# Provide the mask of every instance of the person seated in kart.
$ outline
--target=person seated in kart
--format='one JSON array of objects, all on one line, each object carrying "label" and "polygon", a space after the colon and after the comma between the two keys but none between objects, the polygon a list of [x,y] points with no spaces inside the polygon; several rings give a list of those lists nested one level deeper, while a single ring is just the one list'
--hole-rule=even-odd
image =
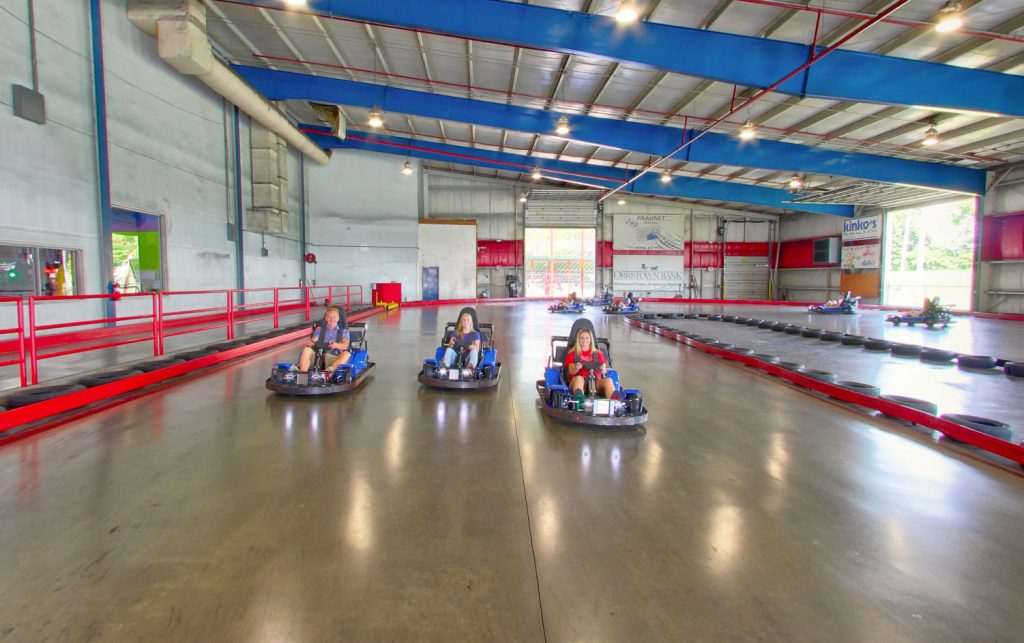
[{"label": "person seated in kart", "polygon": [[[341,314],[338,308],[332,306],[326,310],[323,322],[324,330],[323,340],[326,345],[324,359],[324,371],[329,373],[339,366],[348,362],[351,356],[348,350],[350,342],[350,334],[348,328],[340,324]],[[303,347],[299,362],[299,372],[308,372],[315,355],[314,347],[320,339],[321,325],[317,325]]]},{"label": "person seated in kart", "polygon": [[635,303],[633,294],[630,290],[621,300],[611,302],[611,306],[612,310],[620,310],[631,307]]},{"label": "person seated in kart", "polygon": [[572,291],[566,299],[559,302],[562,306],[567,307],[573,306],[578,304],[579,300],[576,291]]},{"label": "person seated in kart", "polygon": [[456,327],[450,338],[442,360],[444,366],[450,368],[454,365],[457,355],[456,348],[465,349],[468,354],[467,366],[475,370],[479,361],[481,338],[480,333],[474,329],[473,316],[468,312],[463,312],[457,321]]},{"label": "person seated in kart", "polygon": [[[603,353],[594,347],[594,339],[590,330],[583,328],[577,332],[575,344],[566,356],[564,363],[568,374],[570,392],[579,399],[589,393],[607,399],[612,397],[615,387],[613,380],[605,376],[608,369],[608,362]],[[597,378],[595,390],[589,390],[589,381],[592,374]]]}]

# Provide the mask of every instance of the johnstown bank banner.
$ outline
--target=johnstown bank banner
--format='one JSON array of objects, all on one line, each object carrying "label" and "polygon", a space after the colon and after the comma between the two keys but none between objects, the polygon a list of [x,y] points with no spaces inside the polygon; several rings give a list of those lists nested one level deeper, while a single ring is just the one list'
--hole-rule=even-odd
[{"label": "johnstown bank banner", "polygon": [[681,215],[647,214],[616,214],[613,218],[613,245],[616,250],[653,250],[676,251],[684,249],[685,233],[685,218]]},{"label": "johnstown bank banner", "polygon": [[635,296],[642,296],[648,293],[678,293],[685,282],[683,266],[683,257],[679,255],[613,255],[613,286],[616,291],[634,291]]}]

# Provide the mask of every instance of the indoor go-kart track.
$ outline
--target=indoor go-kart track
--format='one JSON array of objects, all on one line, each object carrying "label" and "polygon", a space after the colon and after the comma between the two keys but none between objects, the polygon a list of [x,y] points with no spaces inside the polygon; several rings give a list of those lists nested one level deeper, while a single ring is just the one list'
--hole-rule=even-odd
[{"label": "indoor go-kart track", "polygon": [[[504,375],[496,391],[434,391],[416,383],[416,372],[460,307],[408,308],[367,320],[374,376],[355,394],[326,399],[282,399],[262,388],[272,362],[294,357],[295,346],[260,354],[0,449],[0,639],[24,641],[71,640],[546,640],[727,641],[740,639],[858,641],[1019,641],[1024,573],[1024,477],[893,421],[871,418],[760,373],[625,325],[624,318],[585,313],[613,343],[613,357],[626,385],[642,388],[650,415],[645,432],[581,429],[548,420],[538,411],[535,384],[547,360],[550,335],[565,333],[577,317],[547,314],[546,303],[480,305],[480,319],[492,322]],[[977,412],[1021,427],[1022,381],[933,366],[724,323],[664,320],[701,326],[702,333],[789,357],[903,394],[934,400],[943,412]],[[1024,324],[961,319],[950,331],[881,329],[880,313],[808,318],[793,308],[734,308],[729,311],[823,327],[841,323],[856,332],[1009,357],[1024,357]],[[644,311],[685,310],[668,304],[644,306]]]}]

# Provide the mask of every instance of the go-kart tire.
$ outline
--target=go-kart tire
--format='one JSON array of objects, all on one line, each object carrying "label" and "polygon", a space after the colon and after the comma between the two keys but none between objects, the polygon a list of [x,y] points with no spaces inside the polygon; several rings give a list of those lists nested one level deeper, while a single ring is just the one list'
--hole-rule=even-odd
[{"label": "go-kart tire", "polygon": [[866,338],[863,344],[865,350],[880,352],[888,352],[892,345],[891,341],[873,338]]},{"label": "go-kart tire", "polygon": [[890,347],[890,352],[895,356],[916,357],[921,353],[923,349],[921,346],[917,345],[901,343],[893,343]]},{"label": "go-kart tire", "polygon": [[204,349],[200,349],[179,353],[173,356],[176,359],[187,361],[218,353],[218,350],[210,348],[206,348]]},{"label": "go-kart tire", "polygon": [[847,346],[864,346],[866,339],[864,336],[845,334],[840,341],[842,345]]},{"label": "go-kart tire", "polygon": [[879,395],[880,399],[930,414],[931,415],[937,415],[938,408],[936,404],[928,401],[915,398],[897,395]]},{"label": "go-kart tire", "polygon": [[723,316],[719,314],[710,314],[705,318],[709,321],[721,321],[723,320]]},{"label": "go-kart tire", "polygon": [[434,377],[435,367],[430,365],[424,364],[422,370],[422,374],[426,377]]},{"label": "go-kart tire", "polygon": [[763,362],[778,365],[781,361],[779,357],[774,355],[762,353],[756,353],[751,356]]},{"label": "go-kart tire", "polygon": [[771,329],[776,322],[769,320],[761,320],[757,325],[758,328],[763,329]]},{"label": "go-kart tire", "polygon": [[803,328],[800,333],[802,337],[807,338],[820,338],[824,331],[820,329],[812,328]]},{"label": "go-kart tire", "polygon": [[15,393],[7,397],[5,404],[8,408],[13,409],[22,407],[58,397],[70,393],[85,390],[85,386],[78,384],[69,384],[65,385],[57,385],[40,387]]},{"label": "go-kart tire", "polygon": [[840,342],[845,335],[843,332],[831,331],[827,332],[823,332],[819,337],[819,340],[827,342]]},{"label": "go-kart tire", "polygon": [[965,369],[988,370],[993,369],[997,366],[997,362],[996,358],[990,356],[970,355],[959,355],[957,359],[958,368]]},{"label": "go-kart tire", "polygon": [[784,333],[790,335],[799,335],[803,332],[804,328],[799,326],[793,325],[787,325],[783,330]]},{"label": "go-kart tire", "polygon": [[141,363],[134,366],[134,368],[144,373],[148,373],[154,371],[176,364],[182,363],[184,360],[172,358],[166,359],[159,359]]},{"label": "go-kart tire", "polygon": [[733,321],[733,323],[740,325],[746,325],[750,320],[750,318],[746,317],[736,317]]},{"label": "go-kart tire", "polygon": [[816,369],[804,369],[799,373],[812,379],[826,383],[833,384],[838,381],[838,376],[834,373]]},{"label": "go-kart tire", "polygon": [[854,381],[840,380],[835,382],[836,385],[842,388],[857,392],[868,396],[876,398],[880,396],[881,392],[879,387],[872,385]]},{"label": "go-kart tire", "polygon": [[955,359],[958,353],[952,351],[928,348],[923,348],[919,356],[919,360],[934,363],[948,363]]},{"label": "go-kart tire", "polygon": [[353,378],[353,373],[352,369],[343,369],[341,373],[341,383],[346,384],[351,383]]},{"label": "go-kart tire", "polygon": [[776,365],[786,370],[794,372],[801,372],[805,369],[805,365],[800,363],[787,361],[779,361]]},{"label": "go-kart tire", "polygon": [[718,341],[714,341],[707,344],[708,346],[724,350],[732,349],[734,345],[730,343]]},{"label": "go-kart tire", "polygon": [[209,348],[222,352],[243,346],[247,344],[247,342],[243,340],[234,340],[232,341],[215,344],[210,345]]},{"label": "go-kart tire", "polygon": [[731,351],[730,352],[742,355],[748,355],[748,356],[753,354],[753,350],[748,348],[742,347],[735,347],[727,350]]},{"label": "go-kart tire", "polygon": [[764,320],[750,318],[752,319],[748,319],[745,323],[748,327],[756,327],[760,325],[760,324],[764,322]]},{"label": "go-kart tire", "polygon": [[130,369],[122,369],[79,378],[78,383],[85,387],[90,388],[117,381],[136,375],[141,374],[141,371]]},{"label": "go-kart tire", "polygon": [[695,313],[688,313],[684,315],[685,320],[686,319],[692,319],[690,320],[696,319],[700,319],[700,315]]},{"label": "go-kart tire", "polygon": [[790,325],[785,322],[775,322],[770,326],[770,330],[774,332],[783,332]]},{"label": "go-kart tire", "polygon": [[732,315],[722,315],[720,321],[730,323],[734,323],[737,318],[736,316]]},{"label": "go-kart tire", "polygon": [[1003,422],[982,417],[964,414],[944,414],[939,417],[955,423],[1006,441],[1012,441],[1013,431],[1011,426]]},{"label": "go-kart tire", "polygon": [[495,373],[493,367],[488,365],[481,368],[481,379],[487,379],[487,380],[495,378]]},{"label": "go-kart tire", "polygon": [[549,397],[550,406],[556,409],[561,408],[564,400],[564,393],[560,391],[552,391]]},{"label": "go-kart tire", "polygon": [[1003,365],[1004,373],[1008,376],[1016,378],[1024,378],[1024,362],[1007,362]]}]

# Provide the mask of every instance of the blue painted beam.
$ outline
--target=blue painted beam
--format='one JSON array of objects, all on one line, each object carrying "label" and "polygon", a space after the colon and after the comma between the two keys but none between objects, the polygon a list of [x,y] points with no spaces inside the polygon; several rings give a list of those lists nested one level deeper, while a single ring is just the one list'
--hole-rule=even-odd
[{"label": "blue painted beam", "polygon": [[[826,174],[962,192],[979,195],[985,191],[985,172],[968,168],[859,153],[842,152],[789,143],[759,140],[744,143],[735,136],[711,132],[684,150],[679,160],[802,173]],[[235,71],[271,100],[305,100],[382,109],[387,113],[400,113],[534,133],[553,133],[560,113],[505,104],[421,92],[367,83],[245,66],[234,66]],[[566,114],[572,129],[571,138],[577,141],[643,153],[659,157],[674,149],[687,137],[694,137],[698,131],[580,115]]]},{"label": "blue painted beam", "polygon": [[[90,0],[90,41],[91,45],[96,136],[95,141],[97,160],[97,182],[99,237],[98,241],[100,270],[98,282],[100,286],[99,294],[113,293],[114,289],[113,245],[112,232],[112,211],[106,102],[102,5],[100,0]],[[105,299],[104,304],[106,318],[116,318],[116,303],[111,299]],[[33,384],[37,378],[38,373],[33,373]]]},{"label": "blue painted beam", "polygon": [[[343,141],[327,133],[319,134],[320,128],[303,126],[317,144],[327,149],[357,149],[514,172],[529,173],[535,168],[541,168],[544,174],[554,179],[586,184],[605,189],[613,189],[634,176],[637,172],[602,166],[554,160],[383,135],[352,133]],[[671,183],[661,183],[657,175],[651,172],[631,185],[631,193],[639,195],[731,202],[848,217],[853,216],[854,210],[850,206],[815,204],[785,203],[793,197],[785,190],[723,181],[675,176]]]},{"label": "blue painted beam", "polygon": [[[676,73],[760,88],[769,86],[810,58],[809,47],[803,44],[652,23],[621,27],[613,18],[498,0],[389,0],[385,2],[354,2],[350,0],[309,0],[310,10],[316,13],[489,41],[644,65]],[[1024,77],[1020,76],[839,49],[777,89],[780,93],[829,99],[992,112],[1009,116],[1024,116]],[[280,0],[238,0],[250,5],[280,8]]]}]

